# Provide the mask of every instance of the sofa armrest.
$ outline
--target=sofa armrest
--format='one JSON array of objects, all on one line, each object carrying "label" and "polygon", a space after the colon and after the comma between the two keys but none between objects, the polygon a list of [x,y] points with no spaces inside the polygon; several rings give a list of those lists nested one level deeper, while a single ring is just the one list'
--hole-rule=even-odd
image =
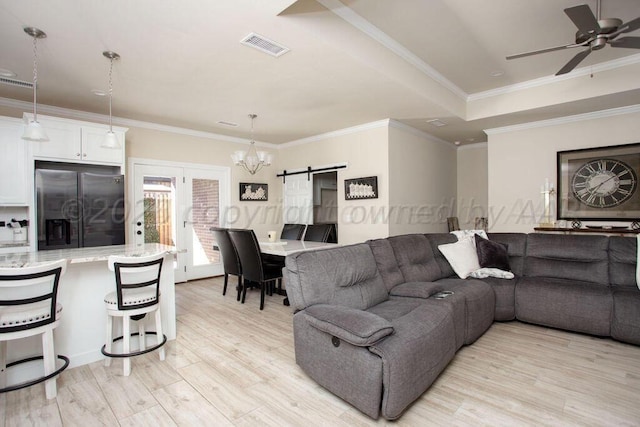
[{"label": "sofa armrest", "polygon": [[307,307],[304,311],[308,316],[309,323],[316,328],[320,330],[356,346],[368,346],[393,333],[393,327],[391,323],[378,315],[361,310],[340,306],[320,304]]},{"label": "sofa armrest", "polygon": [[415,298],[421,298],[426,299],[439,292],[445,290],[442,284],[431,282],[406,282],[393,287],[390,292],[390,296],[408,297]]}]

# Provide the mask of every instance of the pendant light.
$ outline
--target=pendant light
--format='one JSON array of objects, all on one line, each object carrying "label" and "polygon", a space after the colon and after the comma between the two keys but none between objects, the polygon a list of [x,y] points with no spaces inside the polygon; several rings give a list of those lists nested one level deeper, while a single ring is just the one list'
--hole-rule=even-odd
[{"label": "pendant light", "polygon": [[271,166],[272,155],[264,151],[256,151],[253,130],[253,125],[254,119],[258,116],[255,114],[249,114],[248,116],[251,120],[251,136],[250,147],[246,152],[242,151],[237,151],[232,154],[231,157],[235,165],[242,167],[252,175],[253,175],[265,166]]},{"label": "pendant light", "polygon": [[33,118],[26,127],[22,136],[22,139],[32,141],[48,141],[49,139],[41,125],[37,119],[37,39],[46,38],[46,34],[38,28],[32,27],[23,28],[24,32],[31,36],[33,39],[33,105]]},{"label": "pendant light", "polygon": [[103,141],[101,145],[104,148],[117,149],[121,148],[121,145],[116,134],[113,132],[112,125],[112,97],[113,87],[112,78],[113,64],[114,60],[117,60],[121,57],[117,53],[110,51],[104,51],[102,55],[110,60],[109,77],[109,130],[105,136]]}]

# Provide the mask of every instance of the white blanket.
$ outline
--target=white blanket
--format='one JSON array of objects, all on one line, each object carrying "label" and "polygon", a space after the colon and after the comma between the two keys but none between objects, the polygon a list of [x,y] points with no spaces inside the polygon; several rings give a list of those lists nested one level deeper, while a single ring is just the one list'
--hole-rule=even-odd
[{"label": "white blanket", "polygon": [[495,268],[481,268],[473,272],[468,276],[477,279],[482,279],[488,277],[494,277],[508,279],[514,279],[514,275],[511,271],[506,271]]},{"label": "white blanket", "polygon": [[637,256],[636,277],[636,283],[639,289],[640,289],[640,234],[638,234],[637,237]]}]

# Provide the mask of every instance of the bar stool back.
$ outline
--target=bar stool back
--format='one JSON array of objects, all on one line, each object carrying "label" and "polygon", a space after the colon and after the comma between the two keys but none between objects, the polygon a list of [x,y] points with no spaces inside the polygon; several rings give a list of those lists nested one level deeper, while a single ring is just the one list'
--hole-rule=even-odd
[{"label": "bar stool back", "polygon": [[[129,376],[131,371],[130,357],[144,354],[160,348],[159,355],[160,360],[165,360],[165,352],[163,347],[167,339],[162,330],[160,303],[160,279],[164,253],[140,257],[110,256],[108,260],[109,269],[114,272],[116,290],[106,295],[104,299],[107,311],[107,326],[106,343],[102,348],[102,353],[106,356],[105,365],[109,366],[112,358],[123,358],[123,376]],[[145,318],[147,314],[155,311],[155,332],[145,332]],[[122,336],[113,338],[113,317],[122,319]],[[113,342],[123,340],[122,353],[112,353]],[[130,336],[138,336],[138,351],[131,351]],[[150,347],[146,347],[146,335],[156,335],[156,344]],[[131,334],[130,329],[130,320],[137,321],[139,332]]]},{"label": "bar stool back", "polygon": [[[68,357],[55,354],[53,331],[60,323],[62,307],[57,301],[57,294],[60,278],[66,270],[67,260],[61,260],[29,267],[17,268],[0,268],[0,393],[21,389],[44,381],[47,400],[55,398],[57,393],[56,376],[68,367],[69,361]],[[7,342],[36,335],[42,335],[43,354],[7,363],[6,354]],[[7,386],[7,368],[40,359],[44,362],[44,375],[39,378]],[[62,366],[56,369],[56,358],[63,361]]]}]

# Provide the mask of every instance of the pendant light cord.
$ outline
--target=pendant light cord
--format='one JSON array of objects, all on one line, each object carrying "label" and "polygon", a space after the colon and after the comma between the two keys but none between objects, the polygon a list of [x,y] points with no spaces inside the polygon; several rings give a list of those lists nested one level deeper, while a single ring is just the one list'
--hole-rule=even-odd
[{"label": "pendant light cord", "polygon": [[113,63],[114,59],[112,56],[110,59],[109,80],[109,132],[113,133],[112,128],[112,94],[113,90],[112,77]]},{"label": "pendant light cord", "polygon": [[33,36],[33,50],[34,54],[33,67],[33,101],[34,121],[37,122],[37,36]]}]

